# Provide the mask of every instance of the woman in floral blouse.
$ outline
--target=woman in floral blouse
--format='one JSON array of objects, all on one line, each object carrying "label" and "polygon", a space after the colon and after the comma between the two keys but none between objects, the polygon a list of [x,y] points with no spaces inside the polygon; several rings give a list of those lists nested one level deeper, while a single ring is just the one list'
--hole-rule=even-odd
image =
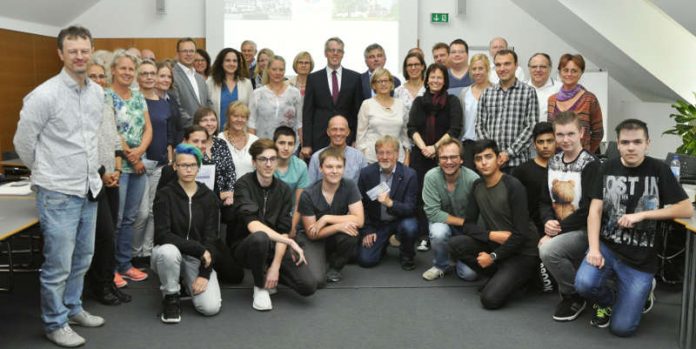
[{"label": "woman in floral blouse", "polygon": [[263,86],[254,90],[249,106],[250,114],[248,125],[249,131],[259,137],[272,139],[275,129],[280,126],[289,126],[297,133],[297,139],[302,139],[302,97],[298,89],[285,83],[284,79],[286,62],[281,56],[274,56],[269,60],[268,67],[264,72],[263,81]]}]

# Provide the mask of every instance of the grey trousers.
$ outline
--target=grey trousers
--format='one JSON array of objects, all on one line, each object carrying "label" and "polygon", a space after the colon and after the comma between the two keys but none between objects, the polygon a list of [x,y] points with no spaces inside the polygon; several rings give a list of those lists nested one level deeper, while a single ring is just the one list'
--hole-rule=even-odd
[{"label": "grey trousers", "polygon": [[186,255],[182,255],[178,248],[172,244],[156,245],[152,250],[151,263],[151,267],[154,272],[158,274],[161,284],[160,289],[164,295],[178,294],[180,290],[180,278],[183,278],[184,285],[192,296],[192,300],[195,308],[198,312],[206,316],[211,316],[216,314],[220,311],[221,305],[221,293],[216,272],[213,270],[210,276],[206,290],[200,294],[194,296],[191,288],[192,284],[198,276],[200,264],[200,259]]},{"label": "grey trousers", "polygon": [[354,237],[341,233],[337,233],[321,240],[311,240],[306,237],[304,233],[297,234],[297,242],[302,246],[309,269],[317,283],[317,288],[324,288],[326,285],[326,273],[328,268],[332,268],[340,271],[348,262],[357,247],[358,237]]},{"label": "grey trousers", "polygon": [[576,272],[585,255],[588,248],[588,240],[586,230],[577,230],[560,234],[545,242],[539,249],[540,258],[548,270],[557,281],[561,295],[571,295],[576,293],[574,285]]}]

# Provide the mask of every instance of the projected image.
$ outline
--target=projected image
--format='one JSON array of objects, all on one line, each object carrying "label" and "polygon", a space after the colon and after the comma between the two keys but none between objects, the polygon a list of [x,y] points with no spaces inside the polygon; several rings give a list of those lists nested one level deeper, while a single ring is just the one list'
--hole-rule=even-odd
[{"label": "projected image", "polygon": [[261,20],[278,20],[289,19],[291,16],[291,0],[234,0],[234,1],[225,1],[225,18],[234,19]]},{"label": "projected image", "polygon": [[389,20],[398,20],[398,5],[397,0],[373,0],[369,1],[355,0],[334,0],[333,12],[332,14],[334,19],[366,19]]}]

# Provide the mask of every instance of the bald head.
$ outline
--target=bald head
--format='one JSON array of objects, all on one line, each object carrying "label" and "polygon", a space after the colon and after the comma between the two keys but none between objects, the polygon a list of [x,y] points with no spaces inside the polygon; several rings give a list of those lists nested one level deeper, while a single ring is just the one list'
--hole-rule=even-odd
[{"label": "bald head", "polygon": [[337,147],[341,148],[346,146],[346,139],[350,134],[350,130],[349,125],[347,120],[344,116],[340,115],[336,115],[331,118],[328,123],[327,134],[329,136],[332,147]]},{"label": "bald head", "polygon": [[141,52],[142,59],[149,59],[153,61],[156,61],[156,57],[154,52],[152,50],[148,49],[142,49]]}]

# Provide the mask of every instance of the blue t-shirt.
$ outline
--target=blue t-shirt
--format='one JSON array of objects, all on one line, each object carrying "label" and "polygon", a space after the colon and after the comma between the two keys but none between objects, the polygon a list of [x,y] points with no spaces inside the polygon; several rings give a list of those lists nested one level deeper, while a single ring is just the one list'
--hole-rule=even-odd
[{"label": "blue t-shirt", "polygon": [[229,104],[234,102],[238,100],[238,91],[237,84],[235,84],[234,90],[230,92],[228,88],[226,83],[223,83],[221,88],[220,105],[219,118],[219,122],[218,129],[223,130],[226,124],[227,120],[226,112]]},{"label": "blue t-shirt", "polygon": [[168,141],[168,121],[171,116],[170,104],[165,99],[154,100],[146,99],[152,128],[152,140],[146,152],[146,155],[148,159],[158,162],[158,165],[165,165],[168,161],[167,151]]},{"label": "blue t-shirt", "polygon": [[455,96],[459,96],[463,88],[472,85],[473,81],[470,76],[468,72],[460,79],[456,77],[452,74],[451,70],[448,69],[449,86],[448,87],[448,94]]},{"label": "blue t-shirt", "polygon": [[288,167],[286,172],[281,174],[279,170],[275,170],[274,176],[288,185],[292,191],[293,209],[295,206],[295,191],[298,189],[304,189],[309,186],[309,182],[307,166],[304,161],[300,160],[297,156],[293,155],[289,161]]}]

